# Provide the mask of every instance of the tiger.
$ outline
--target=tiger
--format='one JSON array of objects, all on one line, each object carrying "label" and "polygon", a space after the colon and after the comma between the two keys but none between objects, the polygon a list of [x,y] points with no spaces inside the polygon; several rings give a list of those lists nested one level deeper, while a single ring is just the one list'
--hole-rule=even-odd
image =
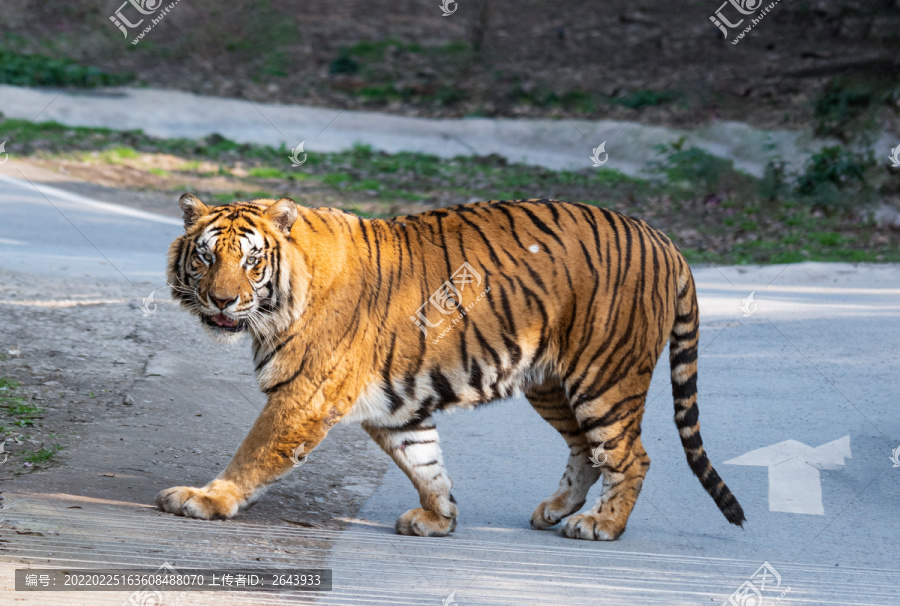
[{"label": "tiger", "polygon": [[[365,218],[338,209],[303,207],[289,198],[259,199],[209,207],[191,193],[179,198],[185,230],[169,247],[167,273],[174,299],[198,318],[212,337],[226,343],[250,334],[256,379],[267,401],[225,470],[203,487],[176,486],[157,493],[156,504],[164,512],[200,519],[227,519],[255,502],[266,488],[293,470],[298,452],[311,453],[337,422],[358,423],[409,478],[418,493],[420,506],[399,515],[394,530],[402,535],[445,536],[455,530],[459,511],[442,458],[435,413],[457,407],[470,408],[520,394],[562,436],[570,452],[558,489],[534,509],[529,525],[544,530],[564,521],[559,532],[569,538],[610,541],[622,536],[651,463],[641,441],[641,424],[653,370],[668,340],[675,422],[689,466],[729,523],[744,526],[742,507],[711,464],[700,435],[697,387],[699,316],[696,287],[688,263],[670,238],[641,220],[589,204],[543,199],[485,201],[386,219]],[[602,476],[601,495],[590,509],[580,514],[589,490]]]}]

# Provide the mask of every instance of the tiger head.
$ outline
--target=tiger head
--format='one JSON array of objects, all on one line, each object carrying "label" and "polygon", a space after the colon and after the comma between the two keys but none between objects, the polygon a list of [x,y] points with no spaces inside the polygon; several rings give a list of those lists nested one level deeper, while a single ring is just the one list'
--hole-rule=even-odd
[{"label": "tiger head", "polygon": [[178,202],[183,212],[185,232],[172,243],[169,252],[168,278],[173,287],[173,296],[200,318],[209,333],[222,342],[231,342],[245,331],[262,338],[275,333],[289,323],[293,305],[289,273],[278,269],[290,267],[289,250],[290,231],[298,215],[296,203],[287,197],[279,200],[259,200],[212,207],[206,205],[192,194],[184,194]]}]

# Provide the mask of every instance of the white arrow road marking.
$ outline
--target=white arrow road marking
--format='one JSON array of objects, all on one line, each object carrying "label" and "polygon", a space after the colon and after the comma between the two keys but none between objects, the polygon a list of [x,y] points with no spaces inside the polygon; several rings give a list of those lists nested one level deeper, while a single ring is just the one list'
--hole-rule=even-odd
[{"label": "white arrow road marking", "polygon": [[794,440],[789,440],[755,450],[725,462],[727,464],[768,467],[769,493],[769,511],[817,515],[824,515],[821,481],[819,470],[834,470],[845,465],[845,458],[852,458],[850,447],[850,435],[843,437],[815,448]]}]

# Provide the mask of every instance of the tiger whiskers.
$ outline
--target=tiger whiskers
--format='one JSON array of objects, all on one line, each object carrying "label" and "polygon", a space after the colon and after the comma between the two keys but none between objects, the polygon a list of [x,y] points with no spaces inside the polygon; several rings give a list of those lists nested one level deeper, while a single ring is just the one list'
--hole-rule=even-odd
[{"label": "tiger whiskers", "polygon": [[277,342],[283,344],[283,341],[272,328],[271,323],[266,321],[263,313],[257,308],[252,311],[244,318],[248,323],[253,334],[262,342],[266,349],[270,351],[275,349]]},{"label": "tiger whiskers", "polygon": [[196,295],[196,289],[186,284],[179,278],[177,280],[178,284],[168,283],[169,287],[174,290],[181,292],[185,294],[192,294]]}]

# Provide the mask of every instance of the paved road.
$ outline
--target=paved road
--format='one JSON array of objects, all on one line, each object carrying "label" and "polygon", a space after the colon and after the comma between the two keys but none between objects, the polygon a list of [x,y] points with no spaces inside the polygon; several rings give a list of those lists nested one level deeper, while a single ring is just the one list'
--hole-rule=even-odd
[{"label": "paved road", "polygon": [[[135,532],[137,515],[127,508],[90,520],[76,534],[54,510],[20,510],[59,534],[48,540],[26,536],[32,555],[49,549],[65,560],[98,561],[83,536],[106,537],[120,561],[166,553],[160,544],[191,533],[191,549],[209,540],[240,561],[252,560],[278,537],[278,555],[289,541],[321,540],[325,552],[290,554],[294,566],[325,557],[335,571],[335,590],[315,600],[323,604],[451,604],[501,604],[723,604],[734,591],[745,592],[734,604],[752,606],[756,589],[772,604],[784,590],[785,604],[900,604],[900,509],[897,504],[900,472],[889,459],[900,440],[896,398],[900,390],[900,363],[895,355],[900,329],[900,267],[887,265],[804,264],[755,268],[697,268],[701,308],[700,405],[703,436],[714,463],[744,507],[748,520],[744,530],[728,525],[687,468],[675,429],[665,361],[655,374],[643,427],[644,442],[653,464],[626,533],[615,543],[587,543],[527,529],[532,509],[555,488],[566,459],[561,438],[522,401],[512,400],[471,412],[457,412],[437,419],[461,514],[457,531],[448,539],[399,538],[390,531],[396,516],[417,503],[415,493],[402,473],[391,467],[365,504],[355,525],[344,532],[240,527],[240,518],[223,526],[163,517],[141,522],[153,535]],[[178,221],[107,206],[4,179],[0,183],[0,268],[60,275],[153,276],[161,269],[166,244],[179,229]],[[116,541],[117,532],[129,533],[129,541]]]},{"label": "paved road", "polygon": [[[510,160],[556,169],[582,170],[591,167],[591,151],[605,141],[609,159],[605,166],[633,176],[643,171],[648,161],[659,159],[655,147],[684,137],[687,143],[722,157],[733,158],[738,168],[761,177],[770,158],[777,155],[793,169],[800,169],[810,153],[829,143],[792,130],[760,130],[738,122],[717,122],[692,131],[611,120],[494,119],[486,118],[444,119],[411,118],[376,112],[250,102],[244,100],[206,97],[178,91],[137,88],[121,88],[73,93],[0,85],[4,114],[10,118],[52,120],[74,126],[106,127],[116,129],[141,129],[152,136],[200,138],[216,133],[236,141],[292,148],[304,140],[307,153],[342,151],[360,142],[386,152],[415,151],[445,157],[498,154]],[[885,134],[873,145],[877,156],[882,158],[895,143]],[[5,149],[15,157],[15,141],[10,139]]]},{"label": "paved road", "polygon": [[16,271],[63,276],[121,277],[131,280],[163,279],[165,268],[165,253],[169,243],[183,230],[183,223],[176,219],[91,200],[54,187],[0,175],[0,254],[3,268]]}]

